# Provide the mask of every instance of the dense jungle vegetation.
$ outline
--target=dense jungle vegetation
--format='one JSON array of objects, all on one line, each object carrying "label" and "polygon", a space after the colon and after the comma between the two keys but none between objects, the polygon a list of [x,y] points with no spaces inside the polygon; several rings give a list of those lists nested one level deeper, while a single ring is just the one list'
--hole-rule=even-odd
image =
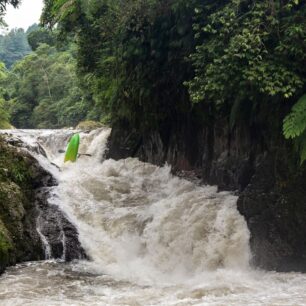
[{"label": "dense jungle vegetation", "polygon": [[[24,37],[26,39],[30,52],[26,55],[21,56],[10,65],[6,65],[9,52],[6,52],[6,48],[1,49],[3,52],[0,80],[1,87],[2,126],[8,126],[7,122],[10,120],[11,124],[17,127],[30,128],[42,128],[53,127],[74,126],[85,117],[87,112],[90,107],[90,103],[85,103],[85,89],[82,93],[76,74],[76,64],[74,47],[71,43],[60,47],[55,47],[55,35],[49,31],[33,24],[25,34],[22,29],[12,31],[3,37],[3,40],[10,41],[11,34],[20,33],[24,33],[24,36],[13,36],[15,42],[14,46],[23,46]],[[10,48],[16,54],[20,54],[21,48]],[[10,66],[10,70],[5,68]]]},{"label": "dense jungle vegetation", "polygon": [[[306,158],[306,3],[302,0],[125,0],[46,0],[41,21],[43,25],[27,34],[33,52],[14,64],[9,71],[2,64],[0,80],[2,89],[0,121],[8,121],[9,115],[11,123],[17,127],[58,127],[75,125],[79,120],[88,119],[113,123],[119,120],[128,122],[130,126],[143,130],[162,128],[169,120],[178,124],[187,117],[207,125],[219,118],[226,119],[232,129],[242,122],[249,125],[263,124],[274,124],[270,120],[283,122],[283,134],[286,139],[293,139],[303,162]],[[0,1],[15,4],[19,1]]]},{"label": "dense jungle vegetation", "polygon": [[10,31],[7,35],[0,35],[0,60],[4,63],[7,68],[11,68],[16,61],[20,60],[31,52],[31,48],[28,42],[27,37],[27,33],[30,33],[31,30],[35,28],[35,24],[34,26],[30,28],[26,33],[23,29],[14,29]]}]

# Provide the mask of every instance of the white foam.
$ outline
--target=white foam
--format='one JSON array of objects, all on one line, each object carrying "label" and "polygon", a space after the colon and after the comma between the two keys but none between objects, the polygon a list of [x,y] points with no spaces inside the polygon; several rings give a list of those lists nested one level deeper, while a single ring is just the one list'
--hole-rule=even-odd
[{"label": "white foam", "polygon": [[200,186],[171,175],[169,166],[158,167],[130,158],[118,161],[106,160],[102,162],[110,129],[101,129],[87,134],[81,133],[80,153],[92,154],[92,157],[83,156],[75,163],[63,164],[63,155],[57,151],[65,149],[68,139],[76,131],[17,131],[13,133],[34,146],[37,139],[45,149],[50,160],[61,167],[61,171],[51,166],[46,158],[37,156],[43,166],[55,172],[60,184],[53,189],[53,195],[50,200],[61,208],[76,226],[80,235],[80,240],[91,260],[78,262],[68,265],[51,262],[34,263],[12,269],[0,279],[0,293],[1,305],[162,305],[306,305],[306,296],[305,292],[306,276],[299,274],[287,274],[259,272],[250,268],[249,233],[245,221],[236,208],[237,198],[228,192],[217,193],[217,187],[207,186]]}]

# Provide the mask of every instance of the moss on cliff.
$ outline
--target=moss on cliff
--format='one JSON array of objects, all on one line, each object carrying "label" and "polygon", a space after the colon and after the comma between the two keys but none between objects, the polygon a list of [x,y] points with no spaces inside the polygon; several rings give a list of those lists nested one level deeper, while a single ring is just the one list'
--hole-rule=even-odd
[{"label": "moss on cliff", "polygon": [[29,180],[31,176],[30,169],[28,169],[25,157],[20,153],[13,149],[7,146],[3,140],[4,139],[0,139],[0,182],[7,182],[11,181],[23,187],[27,187]]},{"label": "moss on cliff", "polygon": [[21,261],[38,259],[42,259],[42,251],[40,241],[35,229],[36,228],[35,219],[36,214],[34,193],[33,191],[39,184],[40,177],[38,175],[32,159],[25,153],[8,145],[1,137],[0,140],[0,274],[6,266],[14,264]]},{"label": "moss on cliff", "polygon": [[9,264],[10,256],[9,256],[12,249],[13,249],[12,242],[11,240],[8,232],[2,221],[0,219],[0,273],[4,268],[4,267],[8,265]]},{"label": "moss on cliff", "polygon": [[12,127],[13,126],[9,123],[5,121],[0,121],[0,129],[11,129]]}]

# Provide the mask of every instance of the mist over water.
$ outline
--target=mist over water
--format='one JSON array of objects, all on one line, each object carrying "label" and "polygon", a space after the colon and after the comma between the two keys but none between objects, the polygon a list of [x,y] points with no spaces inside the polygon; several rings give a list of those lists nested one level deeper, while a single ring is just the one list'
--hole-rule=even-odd
[{"label": "mist over water", "polygon": [[[142,305],[306,305],[306,276],[296,273],[268,273],[254,270],[250,266],[249,233],[244,219],[236,209],[237,198],[228,192],[218,193],[216,187],[204,186],[173,176],[169,166],[157,167],[132,158],[116,161],[102,159],[110,129],[102,129],[87,133],[81,133],[81,144],[79,152],[93,155],[90,157],[82,155],[76,163],[63,164],[63,154],[58,150],[65,150],[67,142],[74,132],[69,130],[57,130],[13,131],[14,137],[19,137],[44,167],[51,171],[60,183],[54,187],[49,201],[59,206],[78,229],[80,242],[91,260],[85,261],[77,261],[69,264],[53,261],[23,264],[9,269],[0,279],[0,305]],[[37,148],[38,142],[46,153],[47,158]]]}]

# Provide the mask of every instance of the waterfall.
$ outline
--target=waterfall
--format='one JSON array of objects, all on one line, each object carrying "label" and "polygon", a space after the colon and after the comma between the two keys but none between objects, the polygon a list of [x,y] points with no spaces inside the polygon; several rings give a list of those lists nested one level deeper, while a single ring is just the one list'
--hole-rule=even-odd
[{"label": "waterfall", "polygon": [[[64,151],[70,137],[77,131],[69,130],[43,130],[10,132],[16,137],[20,139],[26,149],[31,151],[41,164],[57,178],[58,185],[53,187],[49,200],[50,204],[55,206],[65,214],[78,231],[81,244],[88,256],[88,260],[79,260],[64,268],[55,262],[49,261],[39,264],[33,263],[21,266],[4,276],[0,289],[10,291],[3,282],[12,283],[18,277],[17,285],[20,290],[13,302],[23,301],[28,298],[29,285],[23,279],[24,275],[36,275],[38,280],[33,289],[36,294],[30,305],[39,305],[45,301],[43,288],[52,288],[53,296],[49,296],[46,303],[52,305],[241,305],[290,305],[285,303],[292,290],[300,294],[306,279],[298,274],[277,274],[254,271],[250,266],[249,232],[245,221],[236,208],[237,197],[229,192],[218,192],[216,186],[205,186],[172,175],[170,165],[159,167],[131,158],[117,161],[103,158],[111,129],[103,128],[90,132],[80,132],[81,141],[79,152],[86,155],[81,155],[76,163],[63,163]],[[280,288],[286,292],[285,300],[280,300],[279,293]],[[0,297],[5,301],[12,301],[12,297],[0,293]],[[65,247],[67,238],[63,230],[60,239]],[[44,236],[38,225],[38,230],[44,242]],[[299,305],[299,296],[292,305]],[[263,292],[267,292],[269,286],[269,300]],[[40,274],[49,276],[40,280]],[[45,241],[46,252],[51,254]]]},{"label": "waterfall", "polygon": [[[228,192],[218,192],[216,187],[199,185],[172,175],[170,166],[159,167],[131,158],[117,161],[111,160],[103,160],[110,129],[104,128],[87,133],[80,133],[81,139],[79,152],[88,156],[81,155],[77,163],[63,164],[63,153],[69,139],[75,131],[69,130],[16,131],[14,135],[20,138],[28,150],[32,152],[44,167],[55,175],[59,184],[54,188],[49,202],[59,207],[68,216],[79,232],[79,239],[91,261],[89,265],[92,270],[112,275],[119,278],[140,283],[183,282],[207,272],[222,268],[227,269],[248,269],[250,254],[248,243],[249,233],[245,221],[236,208],[237,197]],[[42,232],[38,230],[44,243],[47,256],[50,257],[50,249]],[[62,234],[62,241],[66,236]]]},{"label": "waterfall", "polygon": [[85,163],[81,161],[65,170],[53,201],[61,206],[79,230],[81,243],[92,260],[94,270],[113,275],[119,278],[141,282],[182,281],[195,275],[220,268],[247,268],[250,254],[248,245],[249,235],[245,222],[236,209],[236,197],[227,192],[217,193],[216,187],[198,186],[185,180],[172,176],[168,166],[161,168],[140,162],[135,158],[118,161],[108,160],[101,164],[94,160]]}]

